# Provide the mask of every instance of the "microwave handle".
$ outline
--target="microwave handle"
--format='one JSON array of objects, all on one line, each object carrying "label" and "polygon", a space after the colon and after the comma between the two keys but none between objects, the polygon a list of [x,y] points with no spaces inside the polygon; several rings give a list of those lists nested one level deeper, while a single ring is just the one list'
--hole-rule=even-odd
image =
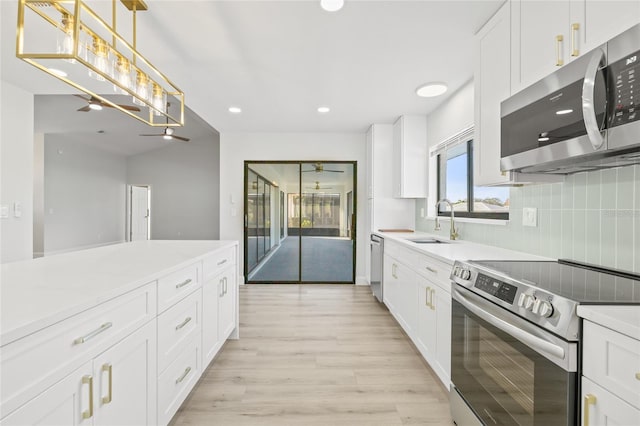
[{"label": "microwave handle", "polygon": [[593,53],[587,67],[583,84],[582,99],[582,105],[584,121],[587,133],[594,150],[600,149],[604,142],[604,137],[598,125],[595,108],[595,82],[597,74],[601,67],[606,65],[606,57],[603,49],[596,49]]}]

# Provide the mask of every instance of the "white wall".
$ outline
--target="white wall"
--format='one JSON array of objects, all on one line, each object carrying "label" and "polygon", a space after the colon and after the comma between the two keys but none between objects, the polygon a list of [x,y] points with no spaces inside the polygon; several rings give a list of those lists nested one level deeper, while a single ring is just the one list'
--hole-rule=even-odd
[{"label": "white wall", "polygon": [[[366,204],[365,181],[365,134],[352,133],[348,134],[316,133],[303,134],[291,133],[227,133],[221,135],[220,148],[220,201],[220,238],[224,240],[236,240],[243,244],[243,208],[244,161],[268,160],[277,161],[295,160],[310,161],[358,161],[356,202],[357,204],[357,222],[361,224],[356,243],[356,283],[365,283],[364,252],[368,247],[364,229]],[[244,250],[240,249],[240,264],[243,264],[242,254]]]},{"label": "white wall", "polygon": [[87,145],[80,141],[71,140],[67,135],[45,134],[44,153],[44,255],[122,242],[125,234],[126,157],[107,152]]},{"label": "white wall", "polygon": [[[209,138],[195,138],[187,143],[174,141],[165,147],[130,157],[127,160],[128,184],[151,185],[151,239],[219,239],[219,213],[220,209],[219,174],[220,155],[219,148],[219,135],[214,134]],[[239,180],[242,189],[242,169]],[[240,193],[239,200],[243,199]]]},{"label": "white wall", "polygon": [[474,91],[473,80],[471,80],[460,88],[432,112],[427,118],[427,136],[428,146],[430,147],[454,135],[464,129],[474,124]]},{"label": "white wall", "polygon": [[[0,80],[0,162],[1,166],[0,179],[0,205],[9,207],[10,218],[0,219],[0,237],[1,241],[0,258],[0,263],[29,259],[33,257],[33,187],[34,99],[33,95],[6,82]],[[22,216],[15,218],[11,207],[15,201],[21,203]]]}]

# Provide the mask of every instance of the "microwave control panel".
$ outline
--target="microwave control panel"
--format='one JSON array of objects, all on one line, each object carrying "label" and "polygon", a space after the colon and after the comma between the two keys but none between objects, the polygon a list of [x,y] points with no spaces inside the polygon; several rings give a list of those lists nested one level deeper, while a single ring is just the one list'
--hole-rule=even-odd
[{"label": "microwave control panel", "polygon": [[640,120],[640,114],[637,112],[640,107],[640,87],[638,86],[640,74],[640,50],[626,57],[608,66],[609,77],[611,83],[611,92],[609,95],[611,108],[610,115],[609,127],[613,127]]}]

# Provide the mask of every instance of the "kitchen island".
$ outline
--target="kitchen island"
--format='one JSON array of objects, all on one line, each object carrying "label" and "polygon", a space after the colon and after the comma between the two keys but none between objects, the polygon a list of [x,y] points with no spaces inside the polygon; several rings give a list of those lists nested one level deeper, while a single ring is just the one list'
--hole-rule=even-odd
[{"label": "kitchen island", "polygon": [[77,425],[81,419],[95,418],[94,423],[167,424],[227,338],[238,337],[237,276],[238,243],[234,241],[138,241],[2,265],[0,348],[2,399],[0,407],[2,422],[7,424],[44,422]]}]

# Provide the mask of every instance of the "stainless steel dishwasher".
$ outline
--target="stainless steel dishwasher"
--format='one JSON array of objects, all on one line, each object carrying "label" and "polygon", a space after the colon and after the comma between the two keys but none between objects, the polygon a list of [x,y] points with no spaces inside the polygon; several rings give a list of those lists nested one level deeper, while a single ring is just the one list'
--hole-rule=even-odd
[{"label": "stainless steel dishwasher", "polygon": [[379,302],[383,302],[383,265],[384,243],[384,238],[377,235],[372,234],[370,244],[371,250],[370,277],[370,283],[373,294],[377,298]]}]

